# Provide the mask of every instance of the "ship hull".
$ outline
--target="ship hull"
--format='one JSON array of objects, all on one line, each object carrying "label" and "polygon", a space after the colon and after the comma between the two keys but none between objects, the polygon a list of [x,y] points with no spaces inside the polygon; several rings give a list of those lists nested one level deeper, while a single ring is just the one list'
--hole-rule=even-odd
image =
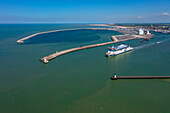
[{"label": "ship hull", "polygon": [[107,54],[104,56],[108,57],[115,56],[128,52],[133,50],[133,48],[131,48],[131,49],[123,51],[119,53],[117,53],[115,54],[114,52],[109,54],[105,53]]}]

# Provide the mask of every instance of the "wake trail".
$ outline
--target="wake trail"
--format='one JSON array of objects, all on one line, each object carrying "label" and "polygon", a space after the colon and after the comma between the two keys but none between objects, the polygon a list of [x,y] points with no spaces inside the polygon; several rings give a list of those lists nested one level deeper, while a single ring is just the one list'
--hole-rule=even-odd
[{"label": "wake trail", "polygon": [[148,44],[143,45],[135,47],[133,48],[135,49],[139,49],[149,47],[154,45],[161,44],[162,43],[170,40],[170,38],[168,39],[167,39],[155,42],[152,42]]}]

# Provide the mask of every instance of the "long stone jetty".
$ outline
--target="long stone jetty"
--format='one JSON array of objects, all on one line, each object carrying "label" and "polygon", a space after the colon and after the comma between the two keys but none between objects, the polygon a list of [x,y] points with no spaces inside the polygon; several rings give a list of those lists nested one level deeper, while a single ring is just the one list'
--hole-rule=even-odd
[{"label": "long stone jetty", "polygon": [[170,79],[170,76],[120,76],[116,77],[112,76],[111,78],[112,80],[123,79]]},{"label": "long stone jetty", "polygon": [[[73,48],[66,50],[65,50],[58,52],[52,54],[48,56],[46,56],[40,59],[40,61],[48,61],[53,59],[59,56],[72,52],[80,50],[85,49],[96,47],[107,45],[120,42],[125,41],[136,39],[138,39],[140,38],[135,36],[129,37],[127,37],[127,35],[119,35],[121,36],[117,35],[119,36],[111,36],[111,39],[114,41],[108,42],[97,44],[90,45],[79,47]],[[122,36],[124,37],[125,36],[128,38],[123,38],[119,40],[116,38],[119,37],[120,38]],[[142,38],[146,38],[144,37],[139,37]]]},{"label": "long stone jetty", "polygon": [[77,30],[83,30],[87,29],[92,30],[107,30],[118,31],[116,29],[110,28],[76,28],[72,29],[68,29],[56,30],[49,31],[36,33],[31,35],[18,40],[17,39],[17,43],[24,43],[24,41],[28,39],[36,36],[42,34],[50,33],[64,31]]},{"label": "long stone jetty", "polygon": [[96,44],[86,46],[78,47],[66,50],[65,50],[51,54],[51,55],[41,58],[41,62],[42,61],[46,60],[44,59],[48,60],[48,61],[53,59],[59,56],[72,52],[84,49],[92,48],[95,47],[104,46],[104,45],[116,43],[118,41],[111,41],[113,42],[108,42],[104,43]]}]

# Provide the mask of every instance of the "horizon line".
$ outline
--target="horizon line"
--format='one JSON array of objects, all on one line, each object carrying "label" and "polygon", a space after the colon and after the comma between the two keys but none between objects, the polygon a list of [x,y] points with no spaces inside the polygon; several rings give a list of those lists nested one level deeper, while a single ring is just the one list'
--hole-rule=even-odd
[{"label": "horizon line", "polygon": [[122,22],[116,23],[95,23],[81,22],[83,23],[79,22],[69,22],[71,23],[63,22],[18,22],[14,23],[16,22],[6,23],[1,23],[0,21],[0,24],[170,24],[170,22],[134,22],[136,23],[128,22],[124,22],[120,23]]}]

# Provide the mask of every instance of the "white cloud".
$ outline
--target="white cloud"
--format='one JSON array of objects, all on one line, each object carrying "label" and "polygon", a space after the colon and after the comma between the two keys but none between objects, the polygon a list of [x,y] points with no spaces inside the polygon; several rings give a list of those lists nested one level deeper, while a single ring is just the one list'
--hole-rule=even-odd
[{"label": "white cloud", "polygon": [[166,12],[165,13],[161,13],[160,16],[170,16],[170,14]]},{"label": "white cloud", "polygon": [[139,17],[139,19],[143,17],[141,16],[137,16],[138,19]]}]

